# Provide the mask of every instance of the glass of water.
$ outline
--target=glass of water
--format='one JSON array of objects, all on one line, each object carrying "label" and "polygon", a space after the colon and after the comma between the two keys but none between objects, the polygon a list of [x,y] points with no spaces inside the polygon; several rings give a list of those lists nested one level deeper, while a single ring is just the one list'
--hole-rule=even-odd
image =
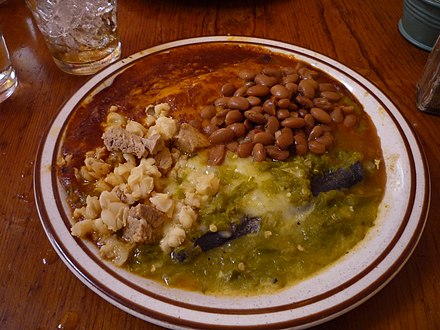
[{"label": "glass of water", "polygon": [[0,32],[0,103],[7,99],[8,97],[12,95],[16,88],[18,84],[17,76],[11,62],[8,50],[1,29]]},{"label": "glass of water", "polygon": [[55,62],[60,69],[71,74],[85,75],[94,73],[120,58],[121,52],[121,45],[118,33],[117,22],[117,5],[116,0],[25,0],[46,42],[48,48]]}]

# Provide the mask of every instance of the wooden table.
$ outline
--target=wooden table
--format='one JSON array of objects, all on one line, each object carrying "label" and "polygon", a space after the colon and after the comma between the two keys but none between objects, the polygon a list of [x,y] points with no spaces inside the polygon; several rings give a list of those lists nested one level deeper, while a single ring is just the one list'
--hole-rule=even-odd
[{"label": "wooden table", "polygon": [[[411,44],[399,34],[397,26],[402,10],[402,0],[353,0],[191,1],[119,0],[119,24],[124,57],[151,46],[182,38],[206,35],[241,35],[271,38],[309,48],[333,58],[353,69],[377,85],[397,106],[418,134],[426,153],[432,182],[432,204],[425,231],[413,255],[397,276],[379,293],[356,309],[318,328],[324,329],[440,329],[440,154],[440,138],[436,135],[440,130],[440,117],[422,113],[415,108],[415,86],[429,54]],[[0,329],[127,329],[159,329],[112,306],[83,285],[67,268],[55,253],[44,233],[37,214],[33,194],[33,166],[39,142],[60,107],[89,77],[67,75],[56,67],[47,51],[43,39],[22,0],[9,0],[0,7],[0,21],[20,82],[18,89],[12,97],[0,105]]]}]

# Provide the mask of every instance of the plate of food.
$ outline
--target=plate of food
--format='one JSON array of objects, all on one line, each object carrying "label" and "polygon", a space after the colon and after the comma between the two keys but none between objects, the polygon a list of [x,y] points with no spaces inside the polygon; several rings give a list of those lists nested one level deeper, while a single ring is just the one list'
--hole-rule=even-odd
[{"label": "plate of food", "polygon": [[137,317],[165,327],[178,329],[305,328],[325,322],[354,308],[375,294],[395,276],[411,255],[423,231],[430,201],[429,175],[421,146],[411,127],[386,95],[360,75],[336,61],[313,51],[277,41],[246,37],[218,36],[179,40],[144,50],[114,64],[90,79],[62,107],[41,143],[36,161],[34,181],[36,203],[43,227],[56,252],[67,266],[82,282],[108,302]]}]

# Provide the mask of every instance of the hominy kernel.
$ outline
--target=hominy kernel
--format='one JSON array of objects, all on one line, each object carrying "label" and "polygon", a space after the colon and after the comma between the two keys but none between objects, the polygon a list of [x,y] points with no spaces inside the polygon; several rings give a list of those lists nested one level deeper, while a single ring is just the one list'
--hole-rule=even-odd
[{"label": "hominy kernel", "polygon": [[265,231],[264,233],[264,237],[267,238],[271,236],[272,236],[272,232],[270,231]]}]

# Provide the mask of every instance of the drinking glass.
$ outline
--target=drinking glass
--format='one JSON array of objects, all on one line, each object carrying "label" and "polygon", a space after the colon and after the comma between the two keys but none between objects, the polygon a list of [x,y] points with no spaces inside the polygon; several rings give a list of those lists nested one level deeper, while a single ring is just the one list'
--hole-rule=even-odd
[{"label": "drinking glass", "polygon": [[16,88],[18,84],[17,76],[11,62],[8,50],[1,29],[0,32],[0,103],[7,99],[8,97],[12,95]]},{"label": "drinking glass", "polygon": [[121,45],[118,33],[117,22],[117,0],[26,0],[28,7],[31,11],[39,29],[55,62],[59,68],[67,73],[85,75],[94,73],[120,58],[121,52]]},{"label": "drinking glass", "polygon": [[416,103],[419,110],[440,115],[440,34],[428,58],[420,79],[417,84],[416,94],[417,96]]}]

